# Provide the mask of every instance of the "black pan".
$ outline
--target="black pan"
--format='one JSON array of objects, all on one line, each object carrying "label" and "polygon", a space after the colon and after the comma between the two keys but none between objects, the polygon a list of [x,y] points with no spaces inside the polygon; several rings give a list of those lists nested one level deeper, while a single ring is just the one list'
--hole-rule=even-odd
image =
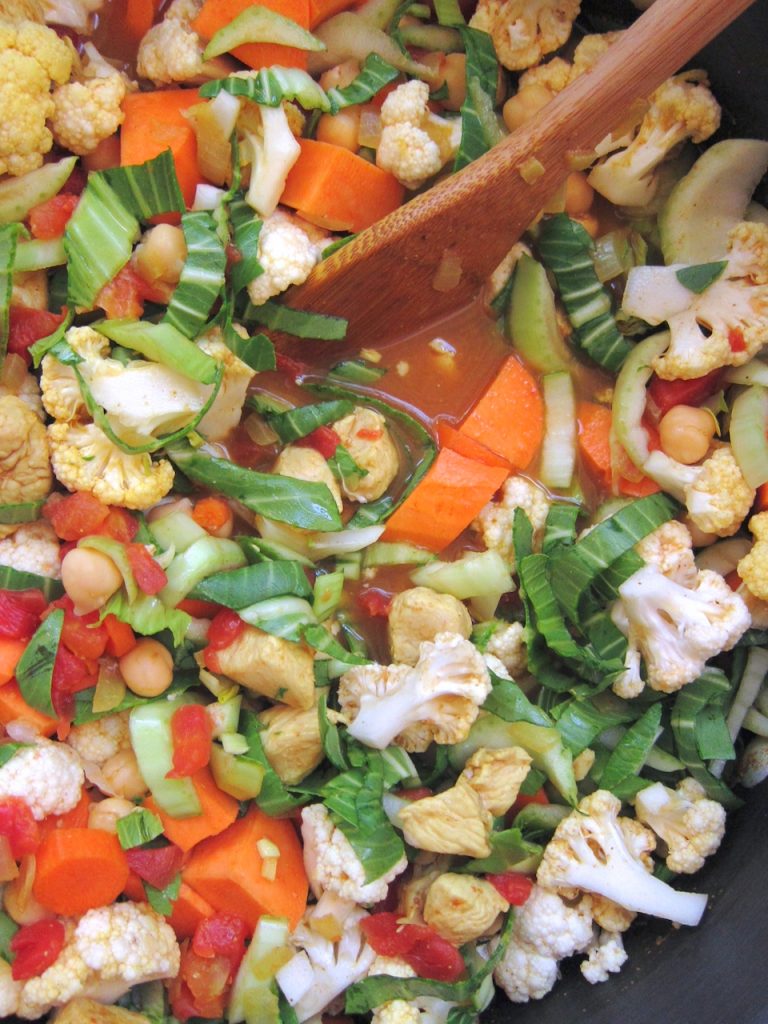
[{"label": "black pan", "polygon": [[[731,816],[723,846],[709,865],[690,879],[687,887],[710,894],[709,910],[698,929],[680,928],[650,920],[634,927],[624,942],[630,958],[622,971],[603,984],[589,985],[582,977],[575,962],[564,965],[563,978],[550,995],[540,1001],[514,1006],[500,1000],[484,1015],[488,1024],[563,1024],[582,1021],[592,1024],[768,1024],[768,782],[744,795],[745,807]],[[692,64],[707,68],[714,92],[724,109],[722,135],[768,137],[768,0],[759,0]],[[603,0],[588,10],[598,31],[615,27],[617,11],[629,10],[613,0]]]}]

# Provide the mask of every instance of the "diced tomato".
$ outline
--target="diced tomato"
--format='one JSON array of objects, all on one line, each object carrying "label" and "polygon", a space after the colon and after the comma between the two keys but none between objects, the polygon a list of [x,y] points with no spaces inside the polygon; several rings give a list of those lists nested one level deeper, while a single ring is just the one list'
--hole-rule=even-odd
[{"label": "diced tomato", "polygon": [[220,650],[229,646],[245,629],[245,622],[233,611],[229,609],[222,609],[213,619],[209,627],[207,637],[209,650]]},{"label": "diced tomato", "polygon": [[738,572],[738,570],[734,569],[725,576],[724,578],[729,587],[734,591],[738,590],[743,581]]},{"label": "diced tomato", "polygon": [[247,923],[241,917],[221,912],[200,921],[197,926],[191,942],[191,948],[198,956],[209,959],[218,956],[225,956],[231,964],[229,982],[233,982],[235,975],[246,950],[246,941],[250,933]]},{"label": "diced tomato", "polygon": [[170,981],[168,992],[171,1011],[174,1017],[183,1024],[190,1019],[200,1014],[188,985],[178,976]]},{"label": "diced tomato", "polygon": [[95,300],[95,305],[103,309],[108,318],[139,318],[143,312],[145,299],[149,299],[147,282],[136,272],[130,264],[126,264],[111,281],[102,287]]},{"label": "diced tomato", "polygon": [[56,961],[65,943],[65,931],[63,923],[57,919],[46,919],[21,927],[10,941],[10,949],[15,955],[11,970],[13,979],[19,981],[37,977]]},{"label": "diced tomato", "polygon": [[212,739],[212,721],[205,708],[199,705],[183,705],[171,717],[171,730],[173,745],[173,769],[167,773],[167,778],[179,778],[191,776],[209,763]]},{"label": "diced tomato", "polygon": [[221,609],[221,606],[215,603],[196,599],[186,598],[177,604],[177,609],[185,612],[194,618],[214,618]]},{"label": "diced tomato", "polygon": [[724,370],[718,368],[703,376],[686,380],[665,380],[655,375],[651,379],[647,392],[654,411],[659,419],[674,406],[681,404],[695,406],[699,405],[718,390]]},{"label": "diced tomato", "polygon": [[[219,955],[209,958],[199,956],[189,945],[182,953],[179,979],[187,989],[186,993],[182,992],[186,997],[180,1005],[172,998],[173,1014],[183,1021],[190,1016],[198,1016],[206,1018],[223,1018],[229,981],[230,965],[228,958]],[[182,1008],[182,1014],[191,1003],[192,1012],[186,1016],[178,1016],[177,1007]]]},{"label": "diced tomato", "polygon": [[507,820],[511,821],[518,812],[530,804],[547,804],[550,802],[543,787],[532,794],[519,794],[511,807],[507,813]]},{"label": "diced tomato", "polygon": [[34,238],[47,240],[57,238],[63,235],[68,221],[79,201],[79,196],[71,193],[61,193],[32,208],[28,217],[31,234]]},{"label": "diced tomato", "polygon": [[52,334],[63,321],[65,315],[21,306],[11,306],[9,314],[9,324],[8,351],[24,358],[27,365],[31,365],[31,358],[28,352],[29,347],[37,341]]},{"label": "diced tomato", "polygon": [[98,531],[99,535],[108,536],[117,541],[126,544],[132,541],[138,532],[139,524],[135,517],[125,509],[117,507],[110,507],[108,514]]},{"label": "diced tomato", "polygon": [[28,804],[21,797],[13,796],[8,796],[0,799],[0,835],[5,836],[9,842],[14,859],[18,860],[25,855],[35,853],[40,840],[39,827]]},{"label": "diced tomato", "polygon": [[397,914],[393,912],[384,912],[370,915],[360,922],[360,926],[373,949],[380,955],[403,958],[421,977],[444,981],[455,981],[462,975],[465,969],[463,958],[454,946],[427,926],[407,924],[401,925]]},{"label": "diced tomato", "polygon": [[730,328],[728,334],[728,339],[732,352],[737,353],[745,352],[747,348],[743,333],[740,328]]},{"label": "diced tomato", "polygon": [[131,543],[126,545],[127,556],[137,584],[144,593],[152,595],[156,594],[167,585],[167,577],[165,571],[152,556],[145,546],[141,544]]},{"label": "diced tomato", "polygon": [[183,851],[173,843],[162,847],[144,849],[140,848],[134,848],[126,851],[126,856],[131,870],[143,880],[158,889],[163,889],[171,883],[181,869],[183,858]]},{"label": "diced tomato", "polygon": [[18,591],[0,590],[0,636],[14,639],[23,640],[32,636],[38,626],[40,617],[46,606],[46,602],[42,592],[38,590]]},{"label": "diced tomato", "polygon": [[339,435],[330,427],[324,425],[318,427],[309,434],[299,439],[294,443],[298,446],[311,448],[319,452],[324,458],[328,459],[332,457],[341,442]]},{"label": "diced tomato", "polygon": [[485,876],[486,880],[492,884],[504,899],[513,906],[521,906],[529,898],[533,885],[533,880],[528,876],[518,872],[509,871],[497,874],[489,874]]},{"label": "diced tomato", "polygon": [[383,430],[380,428],[362,428],[356,432],[356,436],[362,440],[373,441],[379,441],[383,435]]},{"label": "diced tomato", "polygon": [[306,364],[283,353],[276,352],[276,367],[279,372],[283,373],[295,381],[304,375],[309,371],[310,367]]},{"label": "diced tomato", "polygon": [[43,507],[43,515],[50,521],[53,528],[59,538],[66,541],[75,541],[85,536],[97,533],[109,514],[109,508],[88,492],[77,492],[56,500],[49,499]]},{"label": "diced tomato", "polygon": [[118,619],[114,614],[110,613],[104,617],[102,624],[107,634],[106,653],[115,658],[119,658],[134,648],[137,642],[133,630],[129,624]]},{"label": "diced tomato", "polygon": [[73,602],[67,594],[49,604],[47,614],[56,609],[63,609],[65,613],[61,636],[61,644],[73,654],[84,660],[96,660],[104,654],[108,637],[107,631],[99,621],[99,612],[95,611],[84,615],[75,614]]},{"label": "diced tomato", "polygon": [[427,787],[414,787],[416,788],[398,790],[397,796],[408,801],[413,802],[426,798],[431,797],[433,794],[432,790]]},{"label": "diced tomato", "polygon": [[58,717],[66,721],[70,720],[74,713],[74,694],[95,685],[98,673],[98,663],[83,660],[61,643],[58,648],[52,673],[51,692],[52,703]]},{"label": "diced tomato", "polygon": [[360,591],[357,596],[357,604],[366,614],[372,617],[388,617],[393,599],[393,595],[381,590],[377,588],[368,588]]}]

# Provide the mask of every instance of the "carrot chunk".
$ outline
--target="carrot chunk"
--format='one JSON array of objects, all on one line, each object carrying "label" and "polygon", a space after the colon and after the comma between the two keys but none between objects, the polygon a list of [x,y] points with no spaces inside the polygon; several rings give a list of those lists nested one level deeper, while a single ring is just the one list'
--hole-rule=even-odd
[{"label": "carrot chunk", "polygon": [[52,829],[43,839],[36,854],[36,869],[33,891],[36,899],[47,909],[57,914],[69,916],[78,916],[91,909],[112,903],[123,890],[129,878],[128,862],[116,835],[99,829],[81,828]]},{"label": "carrot chunk", "polygon": [[144,799],[144,806],[158,816],[162,822],[166,838],[186,852],[198,843],[225,830],[236,819],[238,808],[237,800],[220,790],[214,781],[208,767],[197,770],[191,778],[202,808],[202,814],[187,818],[174,818],[162,811],[151,797]]},{"label": "carrot chunk", "polygon": [[[296,48],[273,43],[247,43],[232,50],[234,56],[250,67],[256,69],[277,65],[285,67],[296,67],[306,70],[308,57],[307,52]],[[253,0],[205,0],[202,8],[192,23],[192,27],[205,41],[209,41],[215,33],[252,5]],[[307,30],[310,26],[310,0],[262,0],[262,6],[294,21]]]}]

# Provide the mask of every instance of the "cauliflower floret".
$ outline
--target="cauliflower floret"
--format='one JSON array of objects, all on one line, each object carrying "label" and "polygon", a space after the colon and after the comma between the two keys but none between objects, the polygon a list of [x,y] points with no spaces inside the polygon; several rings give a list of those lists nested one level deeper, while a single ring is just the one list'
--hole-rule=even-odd
[{"label": "cauliflower floret", "polygon": [[297,218],[280,209],[273,212],[264,221],[259,235],[258,250],[258,260],[264,271],[248,284],[248,294],[253,305],[258,306],[292,286],[302,284],[319,261],[330,240],[326,237],[314,238],[302,227]]},{"label": "cauliflower floret", "polygon": [[0,15],[0,97],[3,113],[0,123],[0,174],[22,175],[41,166],[44,155],[50,151],[54,139],[45,122],[54,113],[54,103],[50,93],[52,84],[62,84],[69,79],[75,51],[68,39],[60,39],[56,32],[44,25],[26,19],[17,24]]},{"label": "cauliflower floret", "polygon": [[484,879],[469,875],[446,872],[438,877],[429,888],[424,908],[424,921],[444,938],[457,947],[484,936],[495,924],[500,914],[508,911],[509,905],[492,884]]},{"label": "cauliflower floret", "polygon": [[584,905],[581,901],[572,906],[565,902],[558,893],[539,884],[534,886],[527,900],[516,912],[512,941],[529,947],[541,955],[558,960],[582,951],[591,943],[593,937],[592,920],[588,905]]},{"label": "cauliflower floret", "polygon": [[[410,1001],[399,999],[392,1000],[374,1008],[370,1024],[445,1024],[451,1009],[457,1004],[433,997],[423,996]],[[401,978],[416,977],[416,972],[404,961],[397,958],[376,955],[367,976],[384,975]]]},{"label": "cauliflower floret", "polygon": [[93,30],[93,20],[90,16],[100,11],[104,4],[105,0],[43,0],[45,22],[54,25],[64,25],[72,28],[82,35],[90,35]]},{"label": "cauliflower floret", "polygon": [[338,696],[342,711],[350,721],[349,733],[360,742],[382,750],[394,741],[410,752],[424,752],[432,741],[440,743],[457,743],[465,738],[491,688],[490,676],[481,655],[468,641],[458,634],[440,632],[433,642],[423,642],[418,662],[414,667],[370,665],[353,667],[341,677]]},{"label": "cauliflower floret", "polygon": [[[518,622],[509,623],[498,621],[483,648],[483,652],[498,659],[502,664],[511,678],[524,674],[527,669],[527,652],[525,642],[525,630],[523,624]],[[478,630],[489,624],[479,624]]]},{"label": "cauliflower floret", "polygon": [[275,474],[309,482],[324,484],[329,490],[339,511],[343,510],[343,502],[338,484],[326,460],[320,452],[312,448],[288,444],[280,453],[272,469]]},{"label": "cauliflower floret", "polygon": [[476,10],[469,22],[470,26],[490,34],[500,61],[508,70],[521,70],[538,64],[543,56],[559,48],[568,40],[574,22],[580,10],[580,0],[480,0]]},{"label": "cauliflower floret", "polygon": [[73,726],[67,738],[67,742],[83,760],[102,765],[117,753],[131,747],[128,721],[129,712],[107,715],[95,721]]},{"label": "cauliflower floret", "polygon": [[323,762],[324,757],[317,708],[300,709],[277,705],[262,712],[257,716],[264,727],[260,734],[264,751],[273,769],[285,784],[294,785],[301,781]]},{"label": "cauliflower floret", "polygon": [[768,225],[743,221],[728,234],[726,265],[722,274],[699,294],[693,293],[680,282],[677,275],[685,266],[676,264],[666,267],[637,267],[630,271],[622,303],[623,312],[639,317],[651,325],[667,322],[671,337],[669,348],[651,361],[652,369],[661,377],[668,380],[697,378],[723,366],[739,366],[749,361],[768,340]]},{"label": "cauliflower floret", "polygon": [[450,594],[439,594],[427,587],[418,586],[399,593],[393,600],[388,617],[388,635],[391,656],[395,662],[411,665],[417,664],[422,641],[434,641],[438,633],[447,632],[455,633],[469,639],[472,627],[471,617],[463,603]]},{"label": "cauliflower floret", "polygon": [[383,495],[396,476],[399,468],[398,451],[383,416],[375,410],[357,405],[352,413],[332,424],[343,446],[357,465],[366,473],[362,476],[342,481],[342,488],[349,499],[363,503],[375,500]]},{"label": "cauliflower floret", "polygon": [[396,998],[374,1009],[371,1019],[371,1024],[421,1024],[422,1018],[419,1008],[413,1003]]},{"label": "cauliflower floret", "polygon": [[426,82],[411,80],[398,86],[384,101],[381,111],[382,131],[375,160],[379,167],[393,174],[407,189],[417,189],[438,172],[455,156],[460,139],[460,124],[458,120],[449,121],[429,111],[429,88]]},{"label": "cauliflower floret", "polygon": [[[49,449],[45,427],[24,401],[13,394],[0,398],[0,504],[17,504],[37,501],[46,497],[51,489],[52,482]],[[0,525],[0,539],[16,532],[17,525]]]},{"label": "cauliflower floret", "polygon": [[[211,407],[200,422],[197,429],[209,441],[216,442],[225,439],[240,421],[248,387],[255,374],[254,370],[234,354],[215,330],[197,344],[202,350],[224,365],[224,370],[220,390]],[[247,337],[247,332],[235,325],[235,330]]]},{"label": "cauliflower floret", "polygon": [[4,1019],[11,1017],[18,1012],[19,1001],[24,983],[13,979],[11,965],[5,960],[0,957],[0,1016]]},{"label": "cauliflower floret", "polygon": [[[313,908],[308,910],[291,936],[291,941],[298,950],[297,954],[277,972],[277,983],[296,1013],[300,1023],[319,1015],[332,1001],[353,983],[366,975],[377,955],[365,940],[359,925],[368,914],[349,900],[343,900],[327,891]],[[330,917],[337,923],[330,936],[326,926]]]},{"label": "cauliflower floret", "polygon": [[78,756],[75,751],[62,744],[42,740],[32,746],[21,748],[0,770],[0,798],[11,796],[20,797],[27,803],[35,820],[39,821],[51,814],[61,814],[73,808],[79,801],[84,780],[84,772]]},{"label": "cauliflower floret", "polygon": [[[550,888],[579,889],[604,896],[629,910],[661,917],[678,924],[697,925],[706,907],[707,897],[700,894],[677,891],[651,874],[647,866],[647,860],[637,856],[637,839],[632,832],[628,842],[619,817],[622,802],[606,790],[599,790],[580,801],[578,807],[559,823],[551,840],[546,846],[537,873],[538,884]],[[644,841],[646,848],[650,841],[650,834]]]},{"label": "cauliflower floret", "polygon": [[751,549],[738,563],[738,574],[751,594],[764,601],[768,601],[768,512],[762,512],[750,518],[749,529],[755,539]]},{"label": "cauliflower floret", "polygon": [[658,180],[654,172],[676,146],[688,139],[698,143],[708,139],[720,125],[720,107],[705,83],[701,73],[688,71],[668,79],[651,94],[647,111],[634,138],[627,146],[612,154],[591,170],[588,180],[594,189],[617,205],[631,207],[645,207],[653,198],[658,187]]},{"label": "cauliflower floret", "polygon": [[121,106],[127,91],[125,79],[117,72],[106,77],[89,77],[82,81],[75,81],[59,86],[53,93],[54,110],[50,118],[51,131],[57,144],[81,156],[93,152],[101,141],[115,134],[125,117]]},{"label": "cauliflower floret", "polygon": [[137,71],[140,76],[149,79],[158,85],[189,81],[203,73],[203,43],[190,25],[202,6],[202,0],[175,0],[168,8],[162,21],[150,28],[141,40],[137,58]]},{"label": "cauliflower floret", "polygon": [[500,500],[488,503],[481,511],[478,517],[472,524],[473,529],[480,533],[486,548],[497,551],[510,565],[510,569],[514,572],[515,558],[512,537],[515,509],[520,508],[526,513],[532,525],[534,550],[540,544],[546,520],[551,503],[545,492],[536,484],[524,476],[511,476],[504,483]]},{"label": "cauliflower floret", "polygon": [[4,0],[3,7],[3,17],[14,24],[18,24],[25,20],[43,24],[46,9],[50,0]]},{"label": "cauliflower floret", "polygon": [[[86,412],[79,385],[72,368],[62,363],[52,355],[48,354],[42,359],[40,383],[43,403],[49,415],[59,421],[68,421],[84,417]],[[80,365],[81,372],[88,374],[109,355],[110,348],[108,339],[91,327],[70,327],[65,335],[65,341],[83,361]]]},{"label": "cauliflower floret", "polygon": [[124,995],[132,986],[159,979],[176,977],[180,962],[180,950],[173,931],[164,918],[145,904],[123,902],[88,911],[76,924],[67,922],[67,942],[56,961],[40,975],[24,983],[17,1012],[22,1018],[35,1019],[78,996],[89,996],[102,1002],[112,1002]]},{"label": "cauliflower floret", "polygon": [[[250,180],[246,197],[247,204],[263,218],[268,218],[275,213],[289,172],[300,155],[300,146],[292,132],[285,105],[271,107],[255,104],[259,113],[259,121],[256,130],[250,125],[244,129],[240,147],[241,158],[250,165]],[[285,235],[283,243],[277,242],[273,245],[277,250],[275,257],[276,271],[284,277],[295,277],[306,264],[307,257],[303,247],[295,237],[289,241]],[[259,259],[266,272],[270,273],[261,260],[261,243],[259,249]],[[292,279],[287,284],[301,283]],[[307,269],[302,280],[309,274]]]},{"label": "cauliflower floret", "polygon": [[505,814],[516,800],[521,786],[529,771],[532,760],[531,756],[521,747],[507,747],[495,749],[480,747],[467,761],[461,775],[479,795],[485,808],[495,817]]},{"label": "cauliflower floret", "polygon": [[683,586],[691,586],[695,584],[698,571],[694,560],[692,535],[684,524],[676,520],[670,520],[653,531],[635,545],[635,550],[647,564],[653,566],[666,577]]},{"label": "cauliflower floret", "polygon": [[[231,644],[210,654],[208,662],[213,671],[219,672],[253,692],[301,709],[313,708],[315,693],[313,663],[313,656],[307,649],[297,643],[266,633],[248,624]],[[217,664],[213,668],[212,659]]]},{"label": "cauliflower floret", "polygon": [[591,34],[584,36],[574,50],[572,63],[557,56],[547,63],[532,67],[521,75],[519,81],[519,89],[534,85],[541,85],[555,93],[562,91],[569,84],[586,71],[590,70],[613,43],[621,37],[622,32],[614,31],[601,34]]},{"label": "cauliflower floret", "polygon": [[304,851],[304,862],[313,891],[318,898],[326,889],[342,899],[365,905],[377,903],[386,898],[389,884],[407,868],[407,861],[405,855],[383,876],[366,883],[365,868],[344,833],[334,825],[327,809],[320,803],[303,808],[301,828]]},{"label": "cauliflower floret", "polygon": [[676,792],[658,782],[640,791],[635,798],[635,809],[638,819],[650,827],[668,846],[666,864],[671,871],[689,874],[696,872],[703,866],[706,857],[716,852],[723,838],[725,827],[725,811],[721,804],[706,798],[704,788],[693,779],[688,778],[678,784]]},{"label": "cauliflower floret", "polygon": [[719,574],[710,570],[699,571],[694,586],[683,586],[665,576],[652,565],[647,565],[635,573],[618,588],[620,597],[611,610],[612,620],[628,638],[629,648],[625,673],[614,685],[614,691],[624,697],[635,697],[643,687],[639,674],[638,652],[642,654],[646,666],[649,687],[669,694],[698,678],[710,658],[733,647],[750,625],[751,618],[744,600],[732,590]]},{"label": "cauliflower floret", "polygon": [[530,1000],[538,1000],[548,994],[554,986],[559,976],[558,963],[556,959],[541,954],[527,946],[511,941],[501,961],[494,971],[494,978],[512,1003],[526,1003]]},{"label": "cauliflower floret", "polygon": [[0,565],[6,565],[23,572],[31,572],[49,578],[60,578],[60,548],[59,541],[51,525],[45,519],[36,522],[23,524],[17,527],[12,535],[0,540]]},{"label": "cauliflower floret", "polygon": [[140,510],[151,507],[167,494],[173,484],[174,472],[170,463],[164,459],[155,462],[146,454],[129,454],[122,451],[94,424],[57,423],[48,426],[48,440],[51,451],[51,461],[56,478],[69,490],[90,492],[104,503]]},{"label": "cauliflower floret", "polygon": [[598,936],[588,948],[588,956],[580,965],[580,970],[585,979],[592,984],[600,983],[608,980],[610,973],[618,973],[627,960],[627,954],[624,948],[621,934],[608,931],[600,931]]},{"label": "cauliflower floret", "polygon": [[479,858],[488,856],[491,851],[489,839],[493,818],[485,808],[480,797],[465,778],[461,777],[453,787],[437,795],[412,802],[400,809],[397,816],[407,843],[420,849],[432,852]]}]

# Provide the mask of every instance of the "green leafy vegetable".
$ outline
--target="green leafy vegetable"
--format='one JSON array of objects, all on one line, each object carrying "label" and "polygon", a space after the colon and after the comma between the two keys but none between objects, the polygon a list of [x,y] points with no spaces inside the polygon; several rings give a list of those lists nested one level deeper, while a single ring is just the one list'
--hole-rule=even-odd
[{"label": "green leafy vegetable", "polygon": [[188,595],[193,598],[211,601],[236,610],[269,598],[286,595],[294,595],[300,597],[311,597],[312,591],[302,567],[296,561],[268,561],[210,575],[196,586]]},{"label": "green leafy vegetable", "polygon": [[165,916],[169,916],[173,911],[173,903],[178,898],[181,881],[181,875],[179,872],[169,884],[162,889],[158,889],[146,881],[143,883],[147,900],[152,908],[159,914]]},{"label": "green leafy vegetable", "polygon": [[128,212],[145,221],[155,215],[170,212],[184,213],[185,205],[176,174],[173,157],[170,149],[166,149],[157,156],[139,165],[122,166],[106,169],[91,176],[91,180],[98,175],[106,182]]},{"label": "green leafy vegetable", "polygon": [[245,709],[241,714],[241,729],[248,743],[248,757],[261,765],[265,772],[260,793],[255,799],[259,807],[267,814],[274,817],[283,816],[290,813],[307,802],[309,797],[305,795],[293,795],[275,772],[265,754],[260,734],[262,727],[254,713]]},{"label": "green leafy vegetable", "polygon": [[40,501],[5,505],[0,505],[0,524],[13,525],[36,521],[39,517],[44,501]]},{"label": "green leafy vegetable", "polygon": [[233,232],[233,242],[240,256],[239,260],[232,265],[230,272],[230,282],[236,295],[253,280],[263,273],[263,268],[258,258],[258,245],[263,221],[254,216],[254,212],[242,196],[238,196],[229,205],[228,210]]},{"label": "green leafy vegetable", "polygon": [[189,339],[195,339],[202,330],[210,311],[224,287],[226,262],[226,252],[217,232],[215,222],[210,213],[203,211],[183,213],[181,220],[187,251],[179,282],[173,293],[162,323],[169,324]]},{"label": "green leafy vegetable", "polygon": [[39,366],[43,356],[56,347],[63,339],[73,319],[73,310],[68,310],[66,316],[60,325],[49,335],[36,341],[28,350],[35,367]]},{"label": "green leafy vegetable", "polygon": [[628,779],[638,774],[645,763],[649,753],[656,740],[660,727],[662,707],[660,703],[654,703],[643,714],[624,734],[612,752],[600,776],[600,786],[605,789],[614,790]]},{"label": "green leafy vegetable", "polygon": [[120,620],[130,625],[134,631],[144,635],[153,635],[170,629],[176,646],[181,646],[192,618],[183,611],[166,607],[158,597],[142,593],[134,602],[129,602],[126,596],[118,590],[102,609],[103,614],[113,614]]},{"label": "green leafy vegetable", "polygon": [[454,171],[459,170],[486,152],[500,139],[501,134],[494,112],[494,106],[498,80],[498,65],[494,46],[490,36],[486,33],[461,24],[458,30],[464,43],[466,55],[466,97],[461,108],[461,140],[454,164]]},{"label": "green leafy vegetable", "polygon": [[491,832],[489,839],[491,852],[487,857],[471,860],[460,866],[460,872],[467,872],[476,874],[493,873],[502,873],[508,871],[531,871],[537,867],[543,851],[541,846],[524,839],[520,828],[513,828]]},{"label": "green leafy vegetable", "polygon": [[345,318],[289,308],[271,299],[258,306],[248,305],[244,311],[243,318],[246,322],[253,321],[273,330],[280,331],[304,339],[333,341],[344,340],[349,322]]},{"label": "green leafy vegetable", "polygon": [[363,385],[374,384],[387,372],[385,368],[374,365],[362,358],[341,361],[334,365],[328,372],[329,378],[341,380],[351,383]]},{"label": "green leafy vegetable", "polygon": [[163,834],[163,825],[161,820],[152,812],[144,808],[136,808],[134,811],[117,820],[116,825],[117,836],[123,849],[127,850],[143,845]]},{"label": "green leafy vegetable", "polygon": [[328,91],[331,112],[335,113],[348,106],[360,104],[369,102],[382,89],[399,77],[400,71],[375,53],[370,53],[366,58],[358,75],[350,84],[342,88],[333,88]]},{"label": "green leafy vegetable", "polygon": [[51,717],[56,717],[51,698],[51,688],[54,666],[64,621],[64,610],[59,608],[53,611],[40,625],[31,638],[16,667],[16,677],[21,694],[26,702],[35,709]]},{"label": "green leafy vegetable", "polygon": [[9,333],[10,305],[13,287],[13,273],[19,236],[24,229],[22,225],[18,223],[0,225],[0,366],[4,360],[8,343]]},{"label": "green leafy vegetable", "polygon": [[727,266],[727,260],[706,263],[683,267],[676,272],[677,280],[689,290],[697,294],[701,294],[722,275]]},{"label": "green leafy vegetable", "polygon": [[353,413],[354,403],[347,399],[337,399],[331,401],[302,406],[276,414],[267,414],[269,424],[283,443],[287,444],[308,435],[318,427],[335,421]]},{"label": "green leafy vegetable", "polygon": [[327,113],[332,109],[329,97],[317,82],[303,69],[274,66],[269,68],[262,68],[246,77],[233,76],[205,83],[200,89],[200,95],[206,98],[213,97],[223,90],[233,95],[244,97],[263,106],[276,107],[284,100],[297,100],[305,110],[316,110]]},{"label": "green leafy vegetable", "polygon": [[9,741],[0,742],[0,768],[8,763],[15,755],[20,750],[29,747],[31,744]]},{"label": "green leafy vegetable", "polygon": [[0,909],[0,957],[8,963],[12,963],[15,955],[10,948],[10,943],[13,937],[19,929],[19,927],[8,914]]},{"label": "green leafy vegetable", "polygon": [[196,345],[171,323],[165,322],[157,324],[142,320],[103,320],[94,325],[99,333],[125,347],[134,350],[148,359],[162,364],[195,381],[205,384],[214,384],[219,363]]},{"label": "green leafy vegetable", "polygon": [[306,643],[314,649],[348,665],[362,665],[370,663],[370,659],[361,655],[348,651],[321,625],[307,625],[302,630],[302,636]]}]

